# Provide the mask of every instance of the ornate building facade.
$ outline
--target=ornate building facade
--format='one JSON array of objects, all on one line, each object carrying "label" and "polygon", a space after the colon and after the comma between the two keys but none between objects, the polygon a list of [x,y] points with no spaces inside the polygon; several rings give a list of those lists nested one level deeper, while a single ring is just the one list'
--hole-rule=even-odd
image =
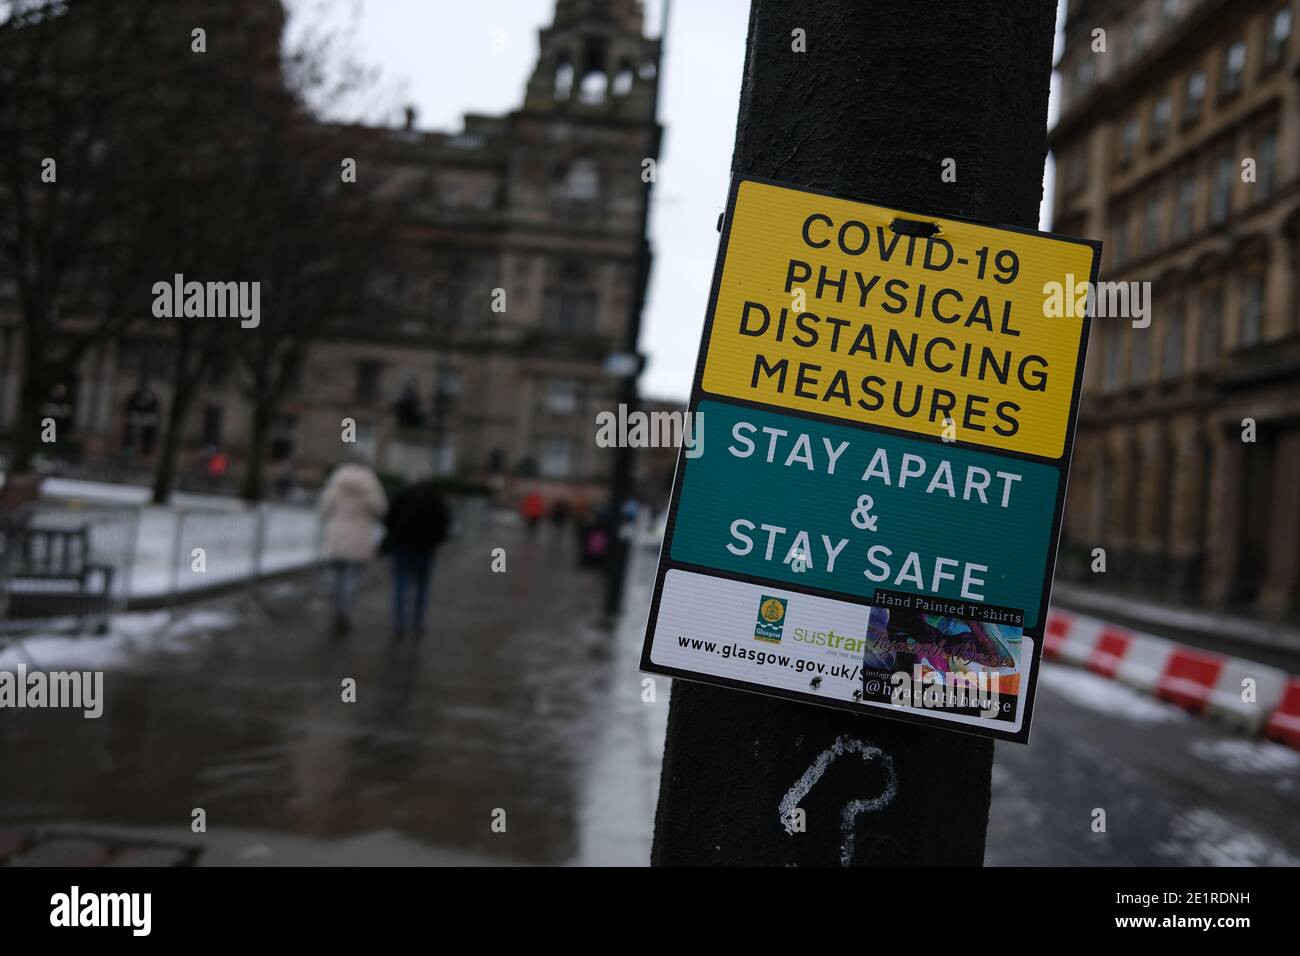
[{"label": "ornate building facade", "polygon": [[[1182,603],[1246,609],[1275,619],[1292,618],[1300,607],[1300,311],[1296,303],[1300,266],[1300,57],[1295,0],[1070,0],[1062,59],[1062,108],[1049,140],[1057,161],[1053,230],[1104,240],[1101,282],[1150,283],[1149,326],[1121,317],[1094,318],[1061,554],[1061,575],[1087,579],[1089,586],[1123,588]],[[1107,574],[1091,573],[1093,548],[1106,549]]]},{"label": "ornate building facade", "polygon": [[[314,482],[352,451],[370,460],[381,473],[408,475],[431,470],[473,481],[552,482],[597,494],[606,481],[613,457],[595,444],[595,414],[616,404],[618,381],[605,370],[609,356],[624,352],[636,288],[646,161],[655,159],[659,133],[652,117],[658,41],[644,36],[640,0],[557,0],[553,23],[540,33],[540,53],[520,108],[504,116],[467,115],[459,133],[436,133],[407,128],[354,127],[345,131],[357,168],[391,225],[382,268],[370,284],[363,313],[330,321],[330,332],[313,346],[293,393],[281,409],[272,434],[271,457],[300,480]],[[120,337],[94,348],[69,391],[78,407],[69,416],[71,434],[84,460],[114,460],[120,455],[128,404],[144,382],[162,409],[168,404],[167,341]],[[219,369],[186,423],[181,470],[194,469],[205,449],[222,448],[237,474],[245,452],[252,410]],[[13,362],[13,328],[0,330],[0,362]],[[15,409],[13,395],[0,395],[0,428]],[[12,392],[16,377],[2,376]],[[347,427],[354,442],[340,441]]]}]

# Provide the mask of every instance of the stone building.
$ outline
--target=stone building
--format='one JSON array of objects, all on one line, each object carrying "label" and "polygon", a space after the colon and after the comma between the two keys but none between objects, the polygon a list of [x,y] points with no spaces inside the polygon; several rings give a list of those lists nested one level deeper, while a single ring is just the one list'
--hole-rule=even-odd
[{"label": "stone building", "polygon": [[[368,286],[365,312],[333,321],[329,335],[314,344],[294,393],[281,409],[271,440],[272,470],[291,468],[297,479],[313,483],[352,450],[371,460],[379,472],[402,476],[429,470],[498,487],[539,482],[594,498],[603,493],[613,456],[595,445],[595,413],[615,405],[618,381],[605,370],[609,355],[625,352],[639,254],[645,161],[655,158],[658,136],[652,122],[657,41],[644,36],[640,0],[557,0],[553,23],[540,32],[540,54],[519,108],[504,116],[467,115],[459,133],[417,131],[410,113],[405,128],[356,127],[345,131],[358,171],[392,223],[381,271]],[[73,418],[72,431],[86,459],[115,460],[121,448],[125,408],[144,380],[166,408],[166,343],[121,339],[94,349],[72,389],[83,406]],[[236,475],[244,462],[252,409],[220,374],[192,411],[183,442],[181,471],[194,470],[203,449],[217,445],[227,452]],[[0,417],[14,407],[0,399]]]},{"label": "stone building", "polygon": [[[1104,239],[1101,282],[1150,283],[1150,325],[1144,328],[1123,317],[1094,318],[1061,554],[1061,574],[1183,603],[1242,608],[1281,620],[1300,608],[1300,314],[1296,300],[1300,253],[1300,47],[1294,34],[1299,11],[1292,0],[1070,0],[1060,69],[1063,81],[1060,118],[1049,137],[1057,163],[1053,226],[1056,232]],[[1093,548],[1106,549],[1107,574],[1090,574]]]}]

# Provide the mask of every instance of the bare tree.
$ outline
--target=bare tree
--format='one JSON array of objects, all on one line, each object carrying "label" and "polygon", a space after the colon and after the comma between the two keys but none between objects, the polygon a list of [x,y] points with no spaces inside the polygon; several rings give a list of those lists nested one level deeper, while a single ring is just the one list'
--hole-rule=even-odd
[{"label": "bare tree", "polygon": [[252,409],[250,443],[241,495],[251,500],[262,498],[266,455],[273,425],[285,399],[296,390],[312,345],[356,311],[371,271],[382,258],[388,229],[386,220],[368,202],[368,189],[362,184],[341,182],[341,163],[349,154],[346,128],[306,123],[283,123],[266,132],[279,146],[262,153],[266,161],[251,181],[247,207],[259,210],[257,234],[249,237],[250,269],[261,281],[261,317],[257,329],[239,330],[233,346],[242,386]]},{"label": "bare tree", "polygon": [[306,31],[293,48],[279,53],[283,41],[278,28],[262,42],[275,44],[274,62],[260,62],[256,57],[208,58],[211,65],[186,86],[188,108],[182,130],[189,138],[172,189],[188,198],[161,257],[189,276],[263,283],[264,291],[276,290],[277,300],[263,299],[270,309],[257,329],[243,329],[236,323],[208,322],[198,327],[187,317],[172,317],[172,398],[166,417],[154,483],[154,500],[162,503],[170,492],[189,410],[215,368],[230,356],[244,374],[244,391],[254,403],[254,432],[244,493],[259,497],[266,437],[277,408],[306,357],[306,346],[321,326],[319,312],[303,322],[287,321],[282,311],[293,302],[297,270],[307,270],[311,289],[319,291],[338,284],[334,269],[346,269],[349,261],[324,245],[345,230],[348,207],[332,194],[339,181],[338,131],[315,120],[312,105],[318,99],[337,102],[359,94],[371,78],[350,59],[336,32],[318,28]]},{"label": "bare tree", "polygon": [[147,246],[131,239],[145,232],[166,198],[149,190],[166,160],[165,151],[142,148],[142,144],[166,142],[169,77],[175,70],[177,56],[142,54],[142,41],[155,33],[161,5],[139,0],[105,4],[52,0],[15,0],[0,8],[0,157],[0,276],[9,275],[21,329],[22,369],[10,472],[27,472],[40,445],[42,411],[54,387],[69,377],[91,347],[120,330],[147,302]]},{"label": "bare tree", "polygon": [[[284,11],[278,0],[239,0],[213,9],[196,0],[164,4],[149,0],[0,0],[0,179],[0,275],[14,275],[22,342],[22,377],[10,471],[28,471],[39,448],[42,409],[96,343],[128,330],[168,343],[171,401],[166,411],[153,490],[155,501],[166,500],[174,480],[188,414],[215,366],[230,355],[254,410],[244,494],[260,497],[266,442],[280,404],[294,385],[311,343],[338,313],[378,243],[367,240],[362,186],[340,182],[347,127],[319,122],[313,108],[354,98],[373,77],[348,57],[337,33],[309,28],[295,49],[281,53]],[[153,284],[179,273],[189,280],[262,282],[265,308],[258,328],[242,329],[237,321],[151,314]]]}]

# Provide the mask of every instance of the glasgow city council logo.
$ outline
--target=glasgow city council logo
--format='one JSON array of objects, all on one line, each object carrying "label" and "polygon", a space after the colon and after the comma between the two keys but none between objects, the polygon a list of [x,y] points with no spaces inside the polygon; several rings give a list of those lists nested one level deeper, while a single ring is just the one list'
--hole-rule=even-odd
[{"label": "glasgow city council logo", "polygon": [[783,633],[787,607],[787,599],[763,595],[760,599],[760,603],[756,618],[754,638],[772,643],[780,643]]}]

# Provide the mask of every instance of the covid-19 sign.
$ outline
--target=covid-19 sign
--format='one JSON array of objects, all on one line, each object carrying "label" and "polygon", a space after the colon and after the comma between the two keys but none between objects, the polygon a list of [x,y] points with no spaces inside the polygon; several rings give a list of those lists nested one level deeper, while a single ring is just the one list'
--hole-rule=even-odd
[{"label": "covid-19 sign", "polygon": [[1099,243],[888,208],[767,181],[741,179],[732,186],[689,410],[696,428],[693,454],[680,457],[642,658],[645,671],[1022,741],[1027,738],[1066,485],[1088,329],[1087,308],[1061,310],[1059,289],[1096,279]]}]

